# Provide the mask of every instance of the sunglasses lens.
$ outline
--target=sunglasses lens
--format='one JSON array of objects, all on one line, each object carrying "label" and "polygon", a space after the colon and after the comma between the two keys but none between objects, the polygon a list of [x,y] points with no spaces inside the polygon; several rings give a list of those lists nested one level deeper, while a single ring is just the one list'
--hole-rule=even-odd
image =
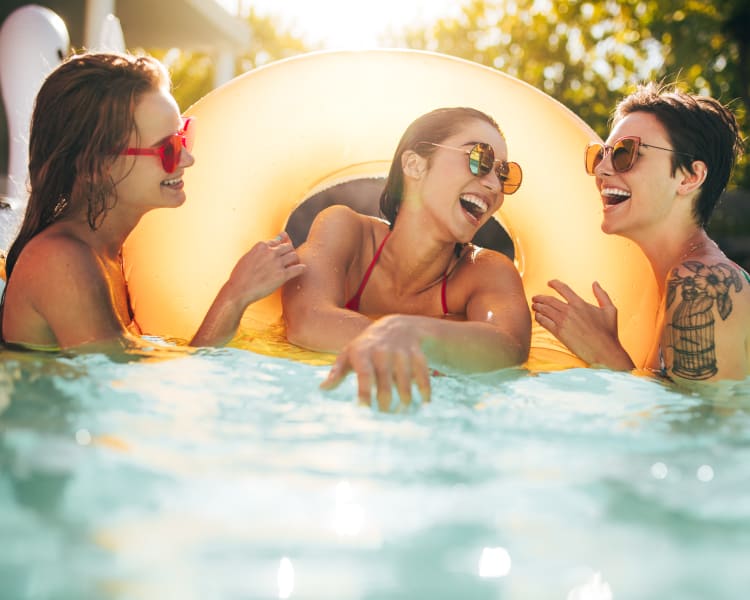
[{"label": "sunglasses lens", "polygon": [[633,165],[637,150],[637,145],[635,140],[626,138],[620,140],[615,143],[612,149],[612,162],[615,172],[624,172],[630,169]]},{"label": "sunglasses lens", "polygon": [[506,163],[501,163],[496,169],[496,173],[502,184],[503,193],[507,195],[515,193],[520,187],[522,180],[522,170],[519,164],[514,162],[508,162]]},{"label": "sunglasses lens", "polygon": [[169,173],[174,172],[179,161],[183,144],[183,137],[178,134],[174,134],[167,139],[161,149],[162,165],[165,171]]},{"label": "sunglasses lens", "polygon": [[622,173],[631,169],[636,159],[640,141],[636,138],[623,138],[616,141],[613,146],[608,147],[598,143],[593,143],[588,145],[585,152],[585,168],[588,175],[595,175],[595,169],[602,161],[607,154],[607,150],[611,150],[611,156],[612,166],[615,172]]},{"label": "sunglasses lens", "polygon": [[469,167],[472,174],[476,176],[481,176],[485,175],[491,171],[494,164],[494,152],[491,146],[487,144],[479,143],[472,148],[469,154]]},{"label": "sunglasses lens", "polygon": [[181,132],[183,136],[183,144],[188,151],[188,152],[192,152],[192,150],[195,138],[195,120],[192,116],[184,120],[183,128]]},{"label": "sunglasses lens", "polygon": [[585,168],[588,175],[595,175],[595,169],[604,157],[604,146],[597,143],[592,143],[587,146],[585,154]]}]

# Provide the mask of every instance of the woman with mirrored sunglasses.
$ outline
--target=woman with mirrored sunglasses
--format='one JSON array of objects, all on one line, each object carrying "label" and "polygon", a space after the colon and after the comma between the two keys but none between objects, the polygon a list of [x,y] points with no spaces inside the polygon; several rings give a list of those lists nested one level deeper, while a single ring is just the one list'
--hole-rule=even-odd
[{"label": "woman with mirrored sunglasses", "polygon": [[[143,348],[144,343],[131,305],[122,263],[122,245],[144,214],[155,208],[179,207],[186,199],[181,175],[195,161],[190,153],[196,125],[191,119],[183,120],[169,90],[170,82],[165,68],[154,58],[105,53],[87,53],[68,58],[46,78],[38,94],[31,122],[29,176],[30,195],[21,229],[8,254],[6,263],[7,283],[0,306],[3,342],[14,347],[41,350],[84,347],[117,351]],[[267,295],[304,270],[288,238],[281,236],[275,240],[258,243],[239,260],[192,340],[193,345],[219,345],[233,337],[246,305]],[[152,339],[145,345],[154,347]]]},{"label": "woman with mirrored sunglasses", "polygon": [[397,147],[381,199],[382,219],[361,215],[343,206],[333,206],[319,213],[313,223],[307,240],[299,249],[300,258],[308,267],[303,276],[283,287],[282,297],[288,340],[314,350],[340,353],[323,387],[334,388],[350,370],[356,372],[360,400],[369,405],[374,387],[379,407],[386,410],[410,404],[412,383],[417,385],[422,400],[430,400],[430,368],[464,372],[486,371],[522,364],[528,357],[531,319],[519,274],[507,256],[473,246],[470,242],[478,230],[521,184],[523,171],[517,163],[508,161],[506,141],[494,120],[484,113],[468,108],[443,108],[418,117],[406,130]]},{"label": "woman with mirrored sunglasses", "polygon": [[635,365],[619,340],[616,305],[596,281],[592,286],[597,305],[588,304],[562,281],[549,282],[561,297],[541,295],[532,299],[535,319],[589,364],[625,370],[646,368],[682,384],[709,381],[744,379],[750,372],[750,275],[726,256],[704,230],[743,146],[735,116],[716,100],[650,84],[642,86],[618,105],[607,144],[591,143],[585,150],[585,170],[595,177],[603,205],[603,232],[620,235],[637,243],[650,262],[656,280],[660,308],[652,330],[641,332],[652,340],[652,350],[645,364]]}]

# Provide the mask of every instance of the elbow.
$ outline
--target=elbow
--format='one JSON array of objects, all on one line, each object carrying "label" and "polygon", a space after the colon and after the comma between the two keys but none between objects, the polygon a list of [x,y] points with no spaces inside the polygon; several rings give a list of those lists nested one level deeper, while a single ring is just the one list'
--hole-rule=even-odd
[{"label": "elbow", "polygon": [[508,361],[508,366],[516,366],[524,364],[528,361],[530,352],[530,334],[519,339],[515,339],[505,345],[506,349],[506,358]]},{"label": "elbow", "polygon": [[530,352],[530,340],[526,340],[526,341],[518,346],[516,350],[515,362],[513,363],[516,365],[520,365],[528,361]]},{"label": "elbow", "polygon": [[288,321],[286,321],[286,338],[288,342],[296,346],[304,348],[311,349],[309,344],[307,342],[307,338],[304,329],[296,327],[291,327]]},{"label": "elbow", "polygon": [[312,349],[309,323],[311,323],[310,319],[309,310],[303,309],[292,309],[289,307],[285,307],[282,317],[285,325],[285,334],[288,341],[293,344],[305,348]]}]

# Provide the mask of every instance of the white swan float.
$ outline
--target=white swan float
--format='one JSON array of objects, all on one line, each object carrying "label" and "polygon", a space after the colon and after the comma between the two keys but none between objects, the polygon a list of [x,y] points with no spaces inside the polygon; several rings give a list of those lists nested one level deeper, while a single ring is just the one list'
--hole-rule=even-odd
[{"label": "white swan float", "polygon": [[9,152],[7,201],[10,206],[0,211],[0,249],[5,253],[16,234],[22,220],[27,198],[28,150],[29,130],[35,97],[45,77],[62,62],[69,52],[69,38],[67,29],[62,19],[50,9],[35,5],[25,5],[12,12],[5,20],[0,28],[0,84],[8,126]]}]

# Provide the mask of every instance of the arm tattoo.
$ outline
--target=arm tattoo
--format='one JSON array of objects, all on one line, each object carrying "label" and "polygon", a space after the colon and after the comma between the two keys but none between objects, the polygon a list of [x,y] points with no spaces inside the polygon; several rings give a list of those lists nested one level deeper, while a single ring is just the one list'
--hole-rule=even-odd
[{"label": "arm tattoo", "polygon": [[698,261],[687,261],[682,264],[692,274],[682,277],[678,273],[678,269],[674,268],[667,283],[666,307],[669,308],[675,301],[679,289],[680,300],[673,314],[670,330],[670,345],[673,350],[673,372],[683,378],[699,380],[713,377],[718,371],[715,349],[714,307],[723,321],[731,314],[733,306],[730,294],[732,290],[739,292],[742,288],[742,278],[735,267],[726,263],[716,263],[712,267]]}]

